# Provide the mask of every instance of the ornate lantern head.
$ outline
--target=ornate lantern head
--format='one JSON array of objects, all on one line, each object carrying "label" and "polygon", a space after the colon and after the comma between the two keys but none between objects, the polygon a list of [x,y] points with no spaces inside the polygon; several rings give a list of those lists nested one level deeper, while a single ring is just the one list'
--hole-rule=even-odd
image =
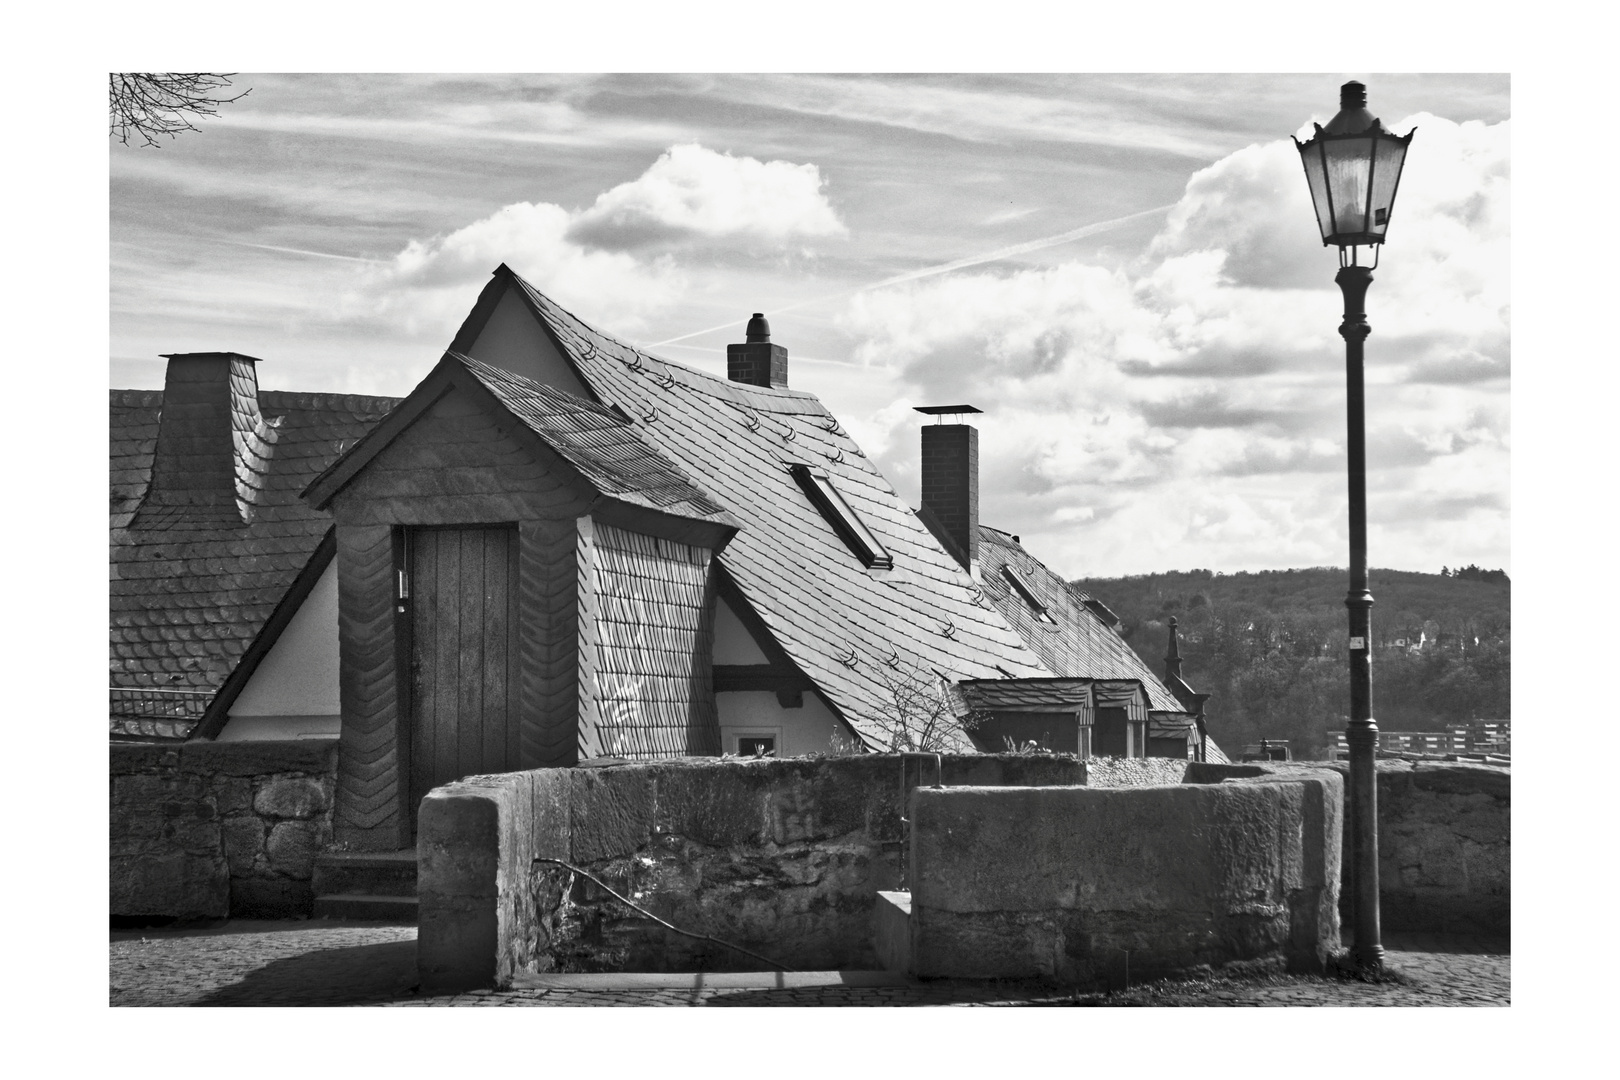
[{"label": "ornate lantern head", "polygon": [[1341,109],[1325,128],[1315,124],[1315,136],[1304,144],[1295,139],[1308,179],[1324,246],[1381,245],[1384,241],[1406,153],[1415,129],[1403,137],[1388,133],[1366,107],[1366,87],[1353,80],[1341,86]]}]

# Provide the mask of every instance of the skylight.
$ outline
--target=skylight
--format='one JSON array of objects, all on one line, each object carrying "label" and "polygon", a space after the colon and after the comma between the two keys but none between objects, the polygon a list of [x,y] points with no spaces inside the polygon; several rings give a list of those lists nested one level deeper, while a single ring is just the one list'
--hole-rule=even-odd
[{"label": "skylight", "polygon": [[823,516],[866,567],[886,569],[893,567],[893,558],[856,514],[833,485],[825,472],[802,464],[792,466],[792,472]]},{"label": "skylight", "polygon": [[1046,605],[1041,602],[1030,583],[1011,565],[1003,565],[1001,569],[1004,576],[1040,620],[1051,623],[1055,621],[1048,612]]}]

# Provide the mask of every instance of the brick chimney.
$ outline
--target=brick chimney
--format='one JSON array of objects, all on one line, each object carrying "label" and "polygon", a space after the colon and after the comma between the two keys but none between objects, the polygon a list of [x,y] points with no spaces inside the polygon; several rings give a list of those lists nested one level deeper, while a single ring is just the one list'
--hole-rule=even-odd
[{"label": "brick chimney", "polygon": [[276,441],[276,432],[262,417],[258,400],[255,358],[229,352],[165,354],[168,366],[149,486],[131,523],[131,528],[238,527],[252,520],[261,482]]},{"label": "brick chimney", "polygon": [[[944,547],[970,573],[976,569],[978,552],[979,502],[978,473],[978,430],[968,424],[939,422],[922,427],[921,505],[919,516]],[[969,405],[917,407],[916,411],[941,418],[948,414],[980,413],[979,409]]]},{"label": "brick chimney", "polygon": [[742,344],[727,344],[728,380],[764,387],[787,388],[787,351],[785,347],[771,343],[769,325],[763,314],[755,312],[746,327],[746,341]]}]

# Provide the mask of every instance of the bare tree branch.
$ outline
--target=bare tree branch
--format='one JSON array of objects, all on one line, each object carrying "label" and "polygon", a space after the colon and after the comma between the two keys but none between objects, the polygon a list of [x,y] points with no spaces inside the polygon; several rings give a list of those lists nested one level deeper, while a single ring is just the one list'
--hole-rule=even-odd
[{"label": "bare tree branch", "polygon": [[975,713],[959,714],[951,699],[946,680],[938,674],[900,660],[897,654],[893,663],[876,667],[873,673],[888,693],[892,710],[877,718],[875,722],[887,744],[883,749],[892,752],[969,752],[973,749],[966,736],[983,718]]},{"label": "bare tree branch", "polygon": [[219,105],[235,101],[247,95],[250,89],[226,97],[223,92],[231,87],[232,73],[109,73],[110,135],[128,146],[132,135],[138,136],[148,146],[159,146],[156,136],[166,135],[172,139],[178,132],[199,130],[191,121],[199,117],[217,115]]}]

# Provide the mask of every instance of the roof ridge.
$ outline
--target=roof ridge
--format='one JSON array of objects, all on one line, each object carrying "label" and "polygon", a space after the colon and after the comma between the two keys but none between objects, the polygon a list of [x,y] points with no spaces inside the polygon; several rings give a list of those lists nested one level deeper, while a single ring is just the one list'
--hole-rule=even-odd
[{"label": "roof ridge", "polygon": [[[507,271],[515,282],[529,295],[541,317],[552,324],[552,330],[567,329],[575,332],[582,331],[590,336],[630,352],[643,359],[659,364],[695,381],[686,383],[689,388],[730,400],[736,400],[740,391],[749,396],[756,394],[768,400],[811,402],[821,406],[820,398],[813,392],[785,387],[763,387],[735,382],[729,379],[649,352],[595,326],[559,304],[508,267]],[[552,310],[572,321],[578,327],[558,327],[551,315]]]}]

